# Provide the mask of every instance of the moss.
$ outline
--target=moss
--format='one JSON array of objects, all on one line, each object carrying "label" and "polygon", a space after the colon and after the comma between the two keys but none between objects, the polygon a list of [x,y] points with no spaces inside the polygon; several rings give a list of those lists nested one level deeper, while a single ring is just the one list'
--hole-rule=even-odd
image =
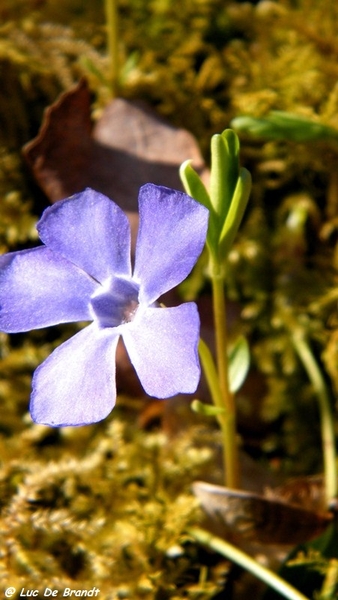
[{"label": "moss", "polygon": [[[189,491],[190,482],[201,474],[209,466],[212,454],[207,445],[208,437],[203,446],[203,431],[191,429],[170,443],[162,433],[143,433],[115,413],[113,418],[101,425],[78,429],[65,429],[50,439],[51,430],[47,427],[31,425],[12,443],[7,458],[0,471],[2,510],[0,529],[3,541],[0,562],[2,583],[16,587],[29,586],[43,589],[45,585],[61,590],[67,587],[87,589],[97,586],[101,591],[100,597],[108,598],[122,590],[127,598],[155,598],[160,589],[169,597],[174,597],[179,587],[188,598],[190,588],[198,586],[190,567],[194,552],[185,533],[186,528],[200,519],[196,501]],[[219,585],[210,578],[203,598],[209,598]]]},{"label": "moss", "polygon": [[[223,563],[215,565],[186,539],[185,527],[200,518],[188,485],[211,464],[210,443],[198,444],[201,432],[187,426],[187,432],[169,442],[160,435],[144,433],[133,423],[138,415],[115,412],[105,424],[79,430],[58,431],[31,425],[27,412],[32,370],[74,329],[70,327],[15,336],[0,335],[0,450],[1,534],[5,542],[0,555],[0,579],[13,586],[102,587],[101,597],[133,598],[211,598],[220,586],[219,570],[227,572]],[[294,321],[304,329],[332,392],[332,406],[338,385],[337,364],[337,175],[337,146],[329,141],[305,144],[285,141],[266,142],[242,137],[242,159],[253,173],[254,187],[246,220],[230,256],[228,295],[241,306],[241,326],[249,336],[254,364],[264,381],[264,391],[258,399],[254,389],[241,401],[251,409],[252,421],[264,421],[258,438],[242,430],[244,446],[257,456],[274,460],[286,472],[309,472],[321,469],[315,400],[302,366],[290,340]],[[120,0],[120,92],[125,98],[145,98],[173,123],[195,133],[208,160],[210,136],[228,126],[232,118],[241,114],[263,116],[273,109],[290,111],[338,129],[337,42],[338,4],[330,0],[262,1],[256,5],[219,0],[164,1]],[[82,75],[88,77],[93,95],[93,113],[95,117],[109,98],[103,2],[71,0],[3,0],[0,10],[0,208],[0,253],[36,244],[34,225],[44,205],[21,160],[21,146],[36,134],[45,107]],[[201,264],[192,283],[184,286],[187,298],[208,290]]]}]

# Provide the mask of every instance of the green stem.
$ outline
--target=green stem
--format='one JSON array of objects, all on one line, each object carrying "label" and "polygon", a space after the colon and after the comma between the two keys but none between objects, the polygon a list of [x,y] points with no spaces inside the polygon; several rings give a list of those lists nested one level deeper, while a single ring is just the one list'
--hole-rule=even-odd
[{"label": "green stem", "polygon": [[228,371],[227,338],[226,307],[224,289],[224,279],[221,269],[215,260],[211,258],[211,278],[213,297],[213,308],[215,327],[217,369],[218,374],[219,386],[225,412],[220,421],[221,422],[225,461],[225,483],[227,487],[234,488],[240,488],[240,480],[238,452],[236,434],[236,416],[234,398],[233,394],[229,391]]},{"label": "green stem", "polygon": [[200,360],[201,362],[214,405],[218,408],[222,409],[222,413],[225,411],[221,391],[219,385],[217,372],[211,352],[207,344],[201,339],[200,339],[198,348]]},{"label": "green stem", "polygon": [[329,395],[322,373],[315,359],[303,332],[296,328],[292,334],[292,341],[310,380],[318,399],[321,425],[321,433],[323,449],[324,474],[325,494],[328,507],[331,501],[337,497],[338,487],[337,476],[336,453],[335,436],[333,418],[330,403]]},{"label": "green stem", "polygon": [[188,528],[188,534],[201,544],[205,545],[248,571],[289,600],[308,600],[308,598],[276,574],[260,564],[251,557],[239,549],[233,546],[224,540],[215,536],[204,530],[198,527]]},{"label": "green stem", "polygon": [[221,431],[222,437],[223,465],[224,465],[224,480],[226,486],[228,481],[227,474],[227,465],[229,453],[229,450],[225,441],[228,438],[227,433],[227,420],[225,412],[225,408],[221,390],[219,384],[219,378],[211,352],[209,348],[202,339],[200,339],[199,346],[199,355],[203,369],[211,395],[214,406],[220,409],[220,413],[216,415]]},{"label": "green stem", "polygon": [[108,54],[110,62],[109,69],[109,79],[112,96],[116,98],[118,89],[119,70],[118,49],[118,19],[117,0],[105,0],[105,5],[107,29]]}]

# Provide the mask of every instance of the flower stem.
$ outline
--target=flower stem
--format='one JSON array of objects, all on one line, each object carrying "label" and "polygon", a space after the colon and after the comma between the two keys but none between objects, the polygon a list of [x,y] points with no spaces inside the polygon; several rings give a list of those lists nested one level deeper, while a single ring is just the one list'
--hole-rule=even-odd
[{"label": "flower stem", "polygon": [[240,479],[238,453],[236,434],[236,417],[234,397],[229,388],[228,369],[227,338],[226,307],[224,288],[224,278],[222,274],[222,267],[219,266],[216,260],[211,257],[211,267],[210,272],[213,296],[213,307],[215,328],[216,346],[216,357],[219,386],[225,412],[221,415],[219,420],[221,425],[224,449],[225,471],[225,486],[232,488],[240,488]]},{"label": "flower stem", "polygon": [[116,98],[118,89],[119,70],[118,49],[118,21],[117,0],[105,0],[106,21],[109,63],[109,80],[112,96]]},{"label": "flower stem", "polygon": [[336,453],[335,436],[333,418],[330,403],[329,394],[322,373],[305,337],[303,333],[299,328],[294,328],[292,335],[292,341],[300,359],[306,371],[318,399],[321,425],[321,432],[323,451],[324,473],[324,480],[326,500],[328,506],[337,497],[338,489],[337,474]]},{"label": "flower stem", "polygon": [[289,600],[308,600],[308,598],[276,574],[260,564],[254,559],[239,549],[222,539],[209,533],[201,528],[194,527],[188,529],[188,534],[201,544],[205,545],[239,565],[243,568],[248,571]]},{"label": "flower stem", "polygon": [[[228,432],[226,410],[223,399],[222,393],[220,388],[217,370],[209,347],[200,338],[199,349],[199,354],[204,373],[206,377],[207,382],[214,406],[221,410],[216,416],[221,430],[222,438],[223,463],[224,471],[224,482],[226,486],[228,482],[227,472],[229,472],[227,469],[228,458],[232,456],[232,448],[229,448],[226,442],[229,438],[227,434]],[[230,472],[232,468],[232,464],[230,464]]]}]

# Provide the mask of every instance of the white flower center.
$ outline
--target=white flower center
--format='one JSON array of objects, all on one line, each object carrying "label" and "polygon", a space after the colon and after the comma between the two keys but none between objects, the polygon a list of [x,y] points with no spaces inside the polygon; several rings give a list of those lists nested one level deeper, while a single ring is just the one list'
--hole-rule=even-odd
[{"label": "white flower center", "polygon": [[125,306],[123,310],[123,318],[122,323],[127,323],[132,322],[134,318],[138,308],[139,304],[136,300],[131,300],[128,305]]},{"label": "white flower center", "polygon": [[120,278],[116,278],[108,282],[106,286],[102,286],[91,298],[91,306],[94,320],[98,323],[100,327],[117,327],[123,324],[129,323],[134,319],[139,306],[138,297],[139,290],[135,283],[129,280]]}]

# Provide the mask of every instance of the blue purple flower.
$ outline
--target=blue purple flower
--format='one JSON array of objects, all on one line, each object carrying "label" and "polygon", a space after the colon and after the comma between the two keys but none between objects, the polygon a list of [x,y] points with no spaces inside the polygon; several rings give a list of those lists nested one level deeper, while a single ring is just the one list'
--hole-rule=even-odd
[{"label": "blue purple flower", "polygon": [[103,195],[90,189],[59,202],[46,209],[36,227],[43,245],[35,248],[6,254],[0,257],[0,330],[9,333],[28,331],[63,323],[88,321],[92,322],[57,348],[36,370],[33,377],[30,411],[34,421],[54,426],[83,425],[100,421],[112,411],[116,400],[115,355],[118,341],[121,336],[144,390],[153,397],[167,398],[179,393],[193,393],[201,376],[198,357],[199,319],[196,304],[191,302],[165,309],[158,301],[159,297],[184,280],[190,272],[203,248],[207,231],[208,211],[186,194],[163,187],[147,184],[141,188],[139,196],[139,224],[134,268],[131,263],[130,226],[126,215],[115,203]]}]

